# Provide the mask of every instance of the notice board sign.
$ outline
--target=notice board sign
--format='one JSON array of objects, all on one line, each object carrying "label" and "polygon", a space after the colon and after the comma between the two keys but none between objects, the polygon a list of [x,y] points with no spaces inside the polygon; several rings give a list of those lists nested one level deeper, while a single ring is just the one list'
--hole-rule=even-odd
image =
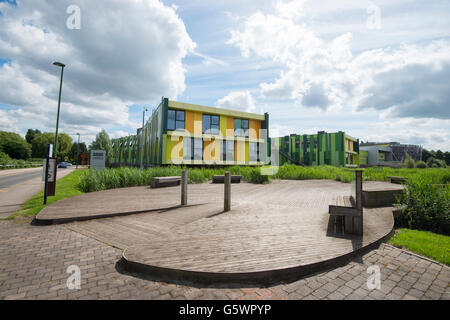
[{"label": "notice board sign", "polygon": [[[51,158],[49,159],[48,178],[48,182],[55,182],[56,163],[56,159],[55,158]],[[43,159],[43,166],[42,181],[45,181],[46,163],[47,159]]]},{"label": "notice board sign", "polygon": [[100,150],[92,150],[91,152],[90,165],[91,170],[94,170],[101,171],[105,169],[106,151]]}]

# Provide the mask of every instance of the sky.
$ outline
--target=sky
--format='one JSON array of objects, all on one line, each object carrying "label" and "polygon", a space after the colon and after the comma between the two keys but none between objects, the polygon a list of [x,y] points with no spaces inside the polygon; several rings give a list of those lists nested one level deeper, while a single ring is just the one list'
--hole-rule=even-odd
[{"label": "sky", "polygon": [[203,1],[196,0],[67,0],[0,0],[0,130],[13,131],[24,135],[28,128],[55,131],[60,75],[60,68],[52,65],[55,60],[65,63],[59,130],[75,137],[80,132],[82,141],[90,143],[102,128],[113,138],[133,134],[142,124],[142,109],[147,106],[146,120],[163,97],[183,102],[270,114],[270,137],[292,134],[311,134],[323,130],[330,132],[342,131],[363,141],[393,141],[421,145],[428,149],[450,151],[450,1],[398,1],[251,0]]}]

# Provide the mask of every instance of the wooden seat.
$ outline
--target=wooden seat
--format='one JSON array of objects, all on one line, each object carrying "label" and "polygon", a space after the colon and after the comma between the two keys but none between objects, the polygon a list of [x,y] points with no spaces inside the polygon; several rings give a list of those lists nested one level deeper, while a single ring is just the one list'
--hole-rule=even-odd
[{"label": "wooden seat", "polygon": [[[214,175],[213,178],[212,182],[215,183],[224,183],[225,179],[225,176],[223,175]],[[231,178],[231,183],[239,183],[241,182],[242,176],[238,175],[232,175]]]},{"label": "wooden seat", "polygon": [[152,188],[167,187],[172,186],[176,186],[181,184],[181,177],[179,176],[170,176],[168,177],[155,177],[151,179],[150,187]]},{"label": "wooden seat", "polygon": [[391,183],[399,184],[403,184],[407,182],[407,178],[406,177],[394,176],[389,176],[386,178],[389,178]]}]

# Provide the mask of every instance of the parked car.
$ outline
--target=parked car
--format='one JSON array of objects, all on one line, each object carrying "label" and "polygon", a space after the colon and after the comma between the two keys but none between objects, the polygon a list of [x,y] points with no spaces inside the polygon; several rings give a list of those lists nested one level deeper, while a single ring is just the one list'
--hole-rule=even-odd
[{"label": "parked car", "polygon": [[68,166],[69,165],[65,162],[61,162],[60,164],[59,162],[58,168],[67,168]]}]

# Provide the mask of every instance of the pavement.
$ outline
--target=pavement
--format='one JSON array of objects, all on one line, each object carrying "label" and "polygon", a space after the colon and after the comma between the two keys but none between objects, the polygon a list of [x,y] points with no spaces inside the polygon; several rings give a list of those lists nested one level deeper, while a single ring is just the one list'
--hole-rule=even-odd
[{"label": "pavement", "polygon": [[[0,299],[11,300],[23,299],[27,300],[46,299],[64,300],[68,299],[121,300],[131,299],[142,300],[155,300],[181,299],[204,300],[216,299],[227,300],[243,299],[254,300],[276,299],[311,300],[325,299],[336,300],[381,300],[385,299],[428,300],[450,300],[450,268],[406,251],[383,243],[379,248],[353,260],[345,266],[306,277],[290,283],[282,283],[267,287],[247,287],[201,286],[183,283],[166,283],[123,272],[116,264],[121,257],[122,251],[89,237],[70,230],[62,225],[41,227],[31,226],[28,221],[0,221]],[[67,285],[70,275],[67,270],[70,265],[79,266],[81,273],[80,289],[69,290]],[[374,288],[367,285],[373,275],[369,268],[374,266],[380,269],[380,288]]]},{"label": "pavement", "polygon": [[[6,218],[18,211],[23,204],[31,197],[40,191],[44,188],[44,183],[42,180],[42,167],[38,168],[20,169],[4,170],[0,171],[0,218]],[[57,174],[57,180],[65,176],[74,170],[71,168],[63,169],[59,168]]]}]

